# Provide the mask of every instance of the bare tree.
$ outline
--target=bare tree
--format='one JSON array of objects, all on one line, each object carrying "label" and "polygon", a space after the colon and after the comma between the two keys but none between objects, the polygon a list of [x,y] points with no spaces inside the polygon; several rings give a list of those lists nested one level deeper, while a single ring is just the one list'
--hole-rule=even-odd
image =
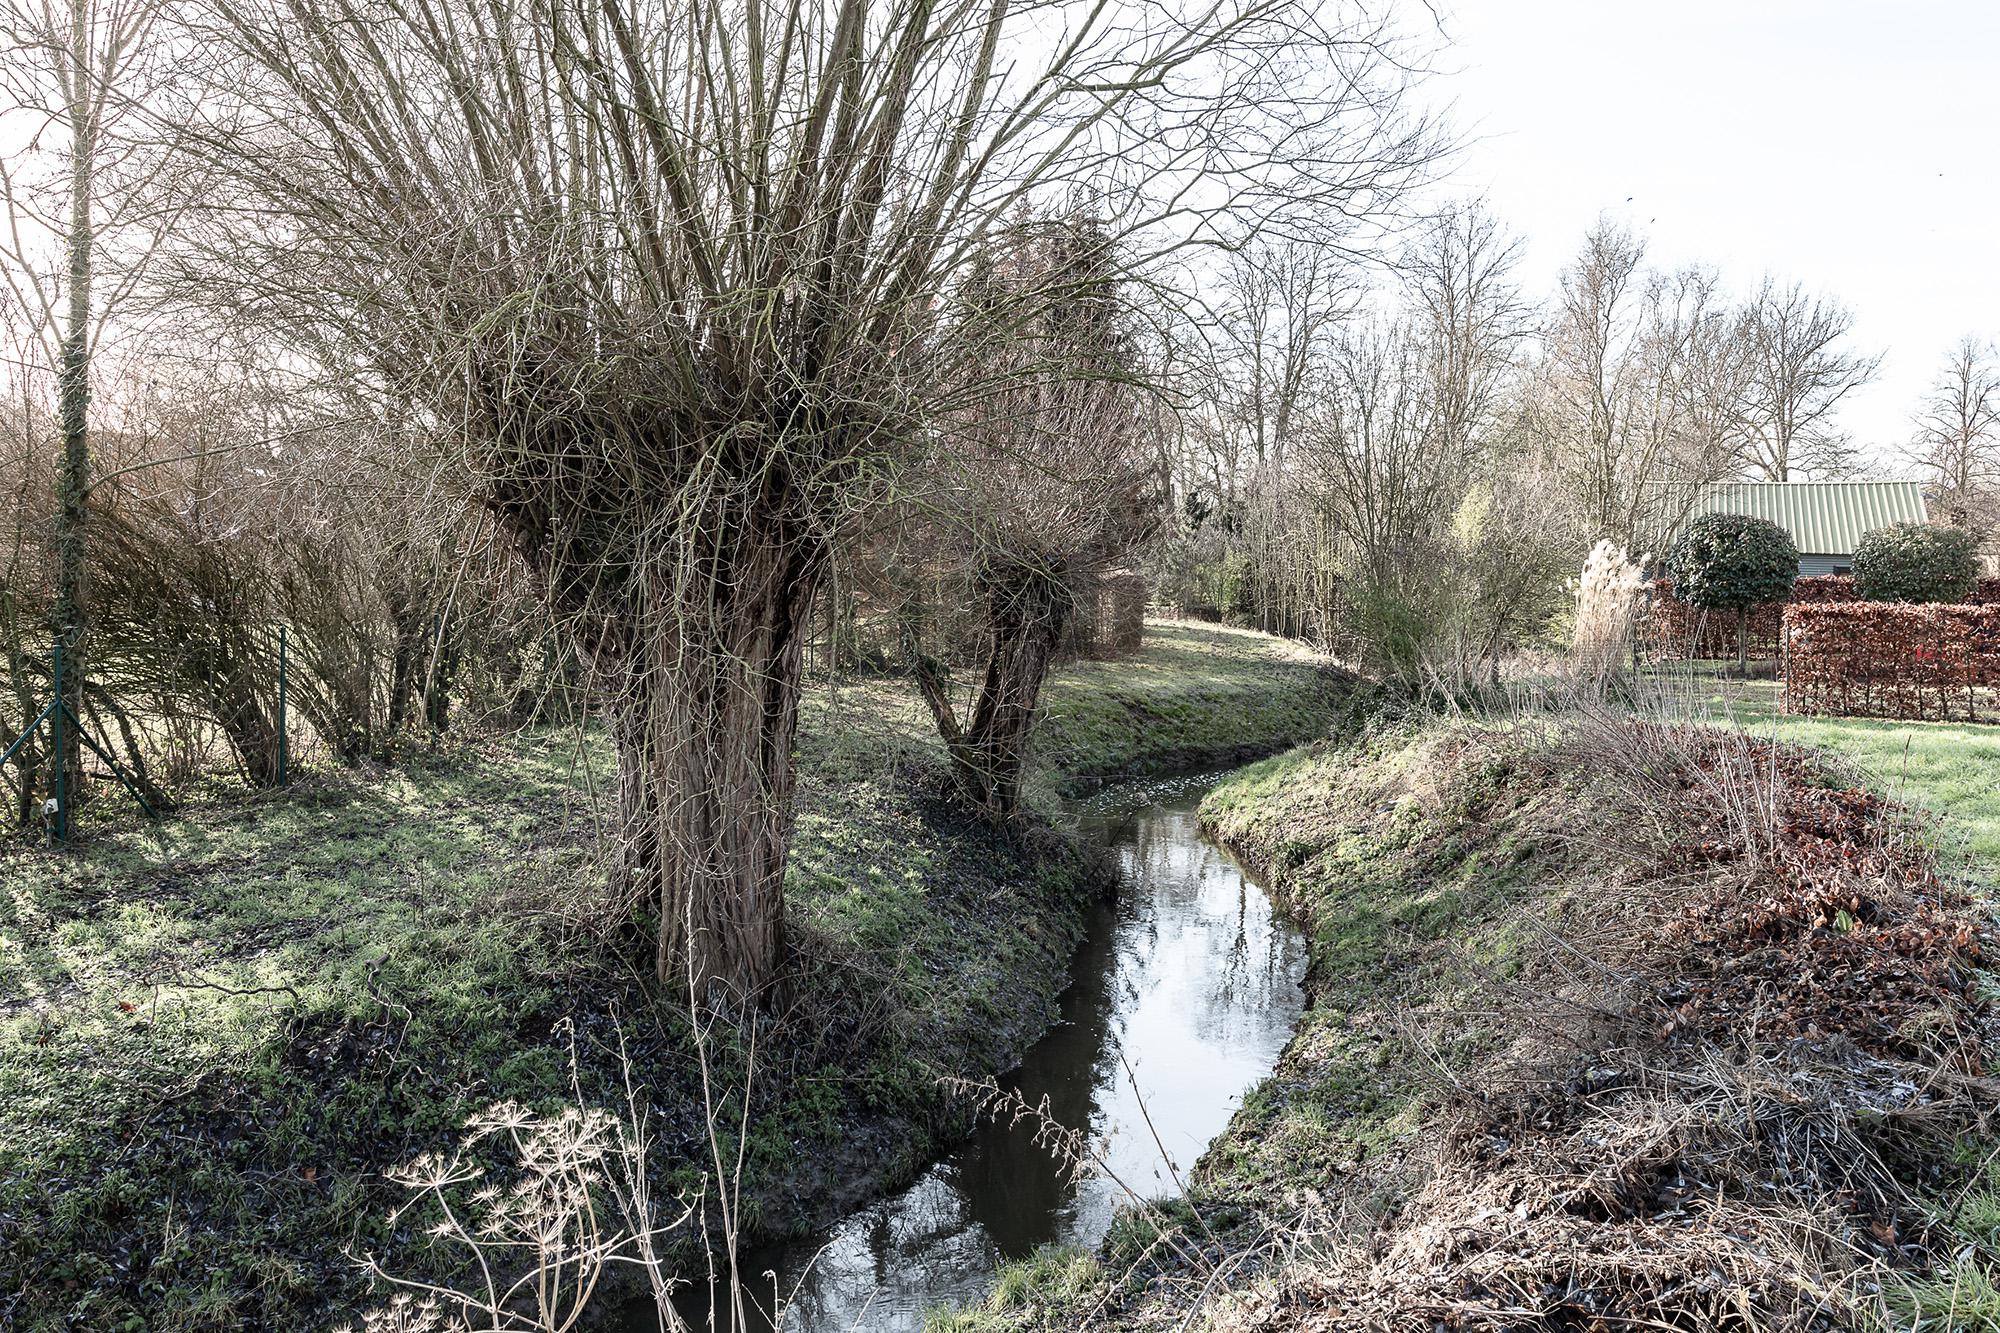
[{"label": "bare tree", "polygon": [[1581,256],[1564,272],[1558,311],[1544,339],[1543,356],[1530,396],[1530,415],[1573,499],[1579,553],[1601,537],[1633,550],[1662,525],[1672,525],[1671,504],[1692,499],[1692,484],[1720,479],[1735,467],[1739,451],[1737,409],[1745,373],[1740,320],[1720,302],[1716,277],[1706,269],[1685,268],[1666,275],[1643,267],[1644,245],[1634,234],[1605,220],[1588,235]]},{"label": "bare tree", "polygon": [[1353,314],[1364,292],[1356,263],[1342,248],[1288,237],[1272,240],[1231,255],[1215,283],[1216,297],[1200,311],[1197,329],[1208,376],[1195,396],[1210,490],[1229,540],[1241,547],[1257,625],[1268,632],[1297,632],[1310,578],[1291,509],[1294,497],[1288,478],[1290,453],[1339,324]]},{"label": "bare tree", "polygon": [[[37,363],[17,371],[53,370],[61,464],[56,478],[54,632],[68,662],[64,698],[74,715],[82,717],[86,674],[86,537],[90,491],[93,357],[108,322],[126,307],[164,228],[150,189],[167,160],[141,132],[138,114],[166,70],[154,32],[162,6],[158,0],[7,0],[0,7],[0,38],[7,43],[0,74],[11,122],[24,130],[28,145],[0,166],[0,193],[8,210],[8,226],[0,236],[0,263],[13,301],[22,309]],[[81,738],[70,728],[62,762],[74,781],[80,775]],[[107,238],[117,238],[107,271],[100,274]]]},{"label": "bare tree", "polygon": [[1655,442],[1633,428],[1634,385],[1639,378],[1645,284],[1643,240],[1607,219],[1601,219],[1586,236],[1581,253],[1561,274],[1557,311],[1545,342],[1538,415],[1589,531],[1629,544],[1640,488],[1657,473]]},{"label": "bare tree", "polygon": [[1651,341],[1658,405],[1653,414],[1673,438],[1667,467],[1673,481],[1698,484],[1722,479],[1734,472],[1740,448],[1735,432],[1734,405],[1740,400],[1747,363],[1736,313],[1722,298],[1718,276],[1712,269],[1690,265],[1658,281],[1654,287]]},{"label": "bare tree", "polygon": [[1430,353],[1411,324],[1375,324],[1347,334],[1336,347],[1326,394],[1320,399],[1308,448],[1312,473],[1337,509],[1353,572],[1378,587],[1399,587],[1407,571],[1421,568],[1462,495],[1465,463],[1445,449],[1438,405],[1426,394],[1424,369]]},{"label": "bare tree", "polygon": [[1988,534],[2000,518],[2000,363],[1991,344],[1968,335],[1954,345],[1917,415],[1910,453],[1930,473],[1937,507],[1953,522]]},{"label": "bare tree", "polygon": [[1810,295],[1797,283],[1784,288],[1767,277],[1740,317],[1745,369],[1733,425],[1741,443],[1744,466],[1768,481],[1789,481],[1797,472],[1813,476],[1838,476],[1852,470],[1853,454],[1850,438],[1834,423],[1834,413],[1846,396],[1872,379],[1881,358],[1849,352],[1842,345],[1853,329],[1853,315],[1836,302]]},{"label": "bare tree", "polygon": [[1445,207],[1403,258],[1404,286],[1415,315],[1425,327],[1424,344],[1431,354],[1424,373],[1435,408],[1441,447],[1473,463],[1478,453],[1478,440],[1507,378],[1513,373],[1516,350],[1530,331],[1530,311],[1512,277],[1520,256],[1520,242],[1509,236],[1482,203],[1476,202]]},{"label": "bare tree", "polygon": [[1323,245],[1276,238],[1231,255],[1220,276],[1221,298],[1214,323],[1205,330],[1217,353],[1227,387],[1224,407],[1231,427],[1242,436],[1249,457],[1258,464],[1282,456],[1293,435],[1313,364],[1340,321],[1354,311],[1360,292],[1353,265],[1346,255]]},{"label": "bare tree", "polygon": [[858,508],[886,493],[887,463],[929,437],[945,385],[963,399],[956,344],[937,335],[937,297],[1022,206],[1086,191],[1136,257],[1230,236],[1231,216],[1303,227],[1391,192],[1431,151],[1428,127],[1404,118],[1392,33],[1361,7],[1246,0],[1190,8],[1133,0],[1076,10],[984,0],[903,6],[775,0],[516,0],[464,10],[413,0],[208,0],[211,45],[234,52],[208,146],[233,173],[242,208],[215,214],[207,275],[300,357],[353,371],[460,455],[480,497],[538,572],[606,691],[620,762],[624,874],[636,897],[659,904],[658,969],[758,994],[779,967],[803,630],[836,538]]},{"label": "bare tree", "polygon": [[[4,525],[5,551],[0,553],[0,651],[4,651],[5,675],[16,717],[32,719],[47,701],[39,696],[40,678],[32,658],[40,655],[54,581],[51,535],[44,520],[47,501],[54,493],[52,461],[48,455],[48,410],[32,377],[18,374],[9,382],[5,413],[0,413],[0,475],[6,478],[7,492],[0,519]],[[25,825],[38,798],[44,755],[31,737],[16,754],[12,772],[0,772],[0,785],[19,779],[11,792],[14,817]],[[24,365],[34,360],[16,310],[0,310],[0,346],[9,360]]]},{"label": "bare tree", "polygon": [[[1275,631],[1333,644],[1341,617],[1340,585],[1360,561],[1368,581],[1402,565],[1394,550],[1398,535],[1421,529],[1434,540],[1470,487],[1482,483],[1498,400],[1517,372],[1514,358],[1532,314],[1511,276],[1518,248],[1482,204],[1452,204],[1413,229],[1390,266],[1397,283],[1368,285],[1352,256],[1338,246],[1283,243],[1235,258],[1202,331],[1206,373],[1190,393],[1198,423],[1181,468],[1183,492],[1208,492],[1197,523],[1184,522],[1161,554],[1162,568],[1181,598],[1218,599],[1227,613]],[[1418,506],[1410,528],[1394,516],[1391,494],[1411,474],[1393,455],[1406,443],[1400,427],[1376,440],[1351,425],[1391,394],[1378,362],[1384,356],[1415,379],[1394,389],[1422,419],[1407,442],[1414,451],[1406,460],[1434,459],[1448,482],[1449,504]],[[1399,300],[1404,315],[1357,333],[1350,323],[1365,304]],[[1500,515],[1508,506],[1482,502],[1481,514]]]},{"label": "bare tree", "polygon": [[975,372],[983,387],[964,411],[944,418],[942,481],[950,488],[943,535],[981,612],[984,653],[980,682],[962,719],[953,704],[948,675],[936,658],[909,644],[916,679],[950,755],[960,791],[990,817],[1006,817],[1018,806],[1029,738],[1043,681],[1082,590],[1150,534],[1158,522],[1161,499],[1145,436],[1155,427],[1135,336],[1110,249],[1099,229],[1083,219],[1021,223],[1001,256],[979,265],[957,298],[962,336],[986,345]]},{"label": "bare tree", "polygon": [[1531,450],[1523,448],[1505,404],[1518,371],[1517,353],[1532,324],[1511,274],[1518,249],[1483,208],[1469,204],[1440,213],[1401,258],[1402,317],[1341,339],[1330,359],[1330,380],[1314,404],[1297,483],[1316,509],[1332,517],[1349,633],[1369,665],[1412,691],[1459,693],[1491,677],[1509,640],[1533,623],[1568,563],[1550,526],[1548,496]]}]

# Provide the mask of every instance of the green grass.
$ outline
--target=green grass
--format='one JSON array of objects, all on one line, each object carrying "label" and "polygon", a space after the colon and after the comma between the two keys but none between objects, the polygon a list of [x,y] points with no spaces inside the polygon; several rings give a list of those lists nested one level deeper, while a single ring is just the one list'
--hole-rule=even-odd
[{"label": "green grass", "polygon": [[[450,1138],[468,1113],[501,1098],[545,1105],[570,1098],[572,1025],[586,1097],[613,1100],[622,1031],[660,1117],[663,1183],[693,1184],[699,1168],[693,1059],[676,1000],[651,988],[642,931],[608,932],[595,815],[606,776],[597,740],[547,734],[487,743],[437,766],[326,779],[284,797],[220,803],[158,829],[118,828],[65,855],[11,853],[0,930],[8,963],[0,1044],[0,1238],[30,1287],[19,1324],[181,1329],[303,1325],[354,1286],[344,1247],[390,1244],[381,1169]],[[1001,1070],[1044,1020],[1073,938],[1084,878],[1082,856],[1056,843],[1045,858],[958,819],[897,776],[898,733],[849,700],[858,734],[807,740],[797,850],[788,875],[791,933],[818,984],[799,1034],[766,1034],[748,1134],[751,1210],[765,1229],[784,1231],[812,1222],[811,1195],[846,1174],[892,1176],[916,1168],[939,1116],[938,1074]],[[722,1086],[740,1087],[747,1051],[725,1044],[717,1053]],[[867,1158],[844,1142],[860,1120],[884,1126]]]},{"label": "green grass", "polygon": [[1933,1205],[1933,1218],[1945,1234],[1955,1236],[1957,1253],[1933,1270],[1892,1274],[1883,1284],[1883,1298],[1896,1327],[1909,1333],[2000,1333],[2000,1139],[1961,1144],[1959,1165],[1968,1171],[1964,1183]]},{"label": "green grass", "polygon": [[1038,1249],[1027,1258],[1002,1264],[997,1272],[994,1287],[982,1309],[928,1311],[924,1321],[924,1333],[1003,1333],[1007,1330],[1032,1330],[1063,1333],[1075,1326],[1069,1312],[1097,1286],[1102,1271],[1097,1256],[1075,1248],[1050,1246]]},{"label": "green grass", "polygon": [[1884,1294],[1893,1327],[1903,1333],[1993,1333],[2000,1328],[2000,1282],[1996,1282],[1996,1270],[1977,1259],[1960,1259],[1938,1273],[1887,1283]]},{"label": "green grass", "polygon": [[1144,652],[1133,657],[1072,665],[1053,678],[1043,695],[1044,723],[1035,745],[1050,772],[1070,781],[1144,775],[1259,757],[1327,734],[1347,705],[1347,686],[1319,659],[1299,645],[1252,631],[1212,625],[1152,623]]},{"label": "green grass", "polygon": [[[665,1184],[692,1184],[702,1156],[686,1024],[649,982],[643,929],[608,929],[600,855],[611,767],[601,735],[553,732],[479,741],[441,759],[390,771],[317,775],[286,794],[217,796],[156,827],[95,810],[72,851],[0,850],[0,1325],[158,1330],[306,1327],[355,1291],[345,1247],[412,1246],[386,1230],[383,1168],[449,1140],[468,1113],[503,1097],[544,1105],[569,1099],[573,1048],[586,1097],[611,1100],[622,1032],[653,1100]],[[939,750],[919,706],[897,681],[814,686],[800,727],[800,813],[787,878],[790,933],[812,983],[803,1018],[760,1048],[749,1134],[752,1218],[764,1232],[786,1232],[816,1221],[815,1200],[917,1170],[946,1121],[938,1076],[1003,1070],[1049,1018],[1076,931],[1087,862],[1072,843],[1048,833],[1025,838],[984,829],[944,803]],[[1275,749],[1335,706],[1297,693],[1318,675],[1294,651],[1252,634],[1168,626],[1136,658],[1061,672],[1050,705],[1097,719],[1102,739],[1067,731],[1057,762],[1100,773],[1182,750],[1189,736],[1238,732]],[[718,1078],[738,1087],[747,1051],[723,1045]]]},{"label": "green grass", "polygon": [[2000,761],[2000,725],[1790,715],[1780,712],[1776,682],[1726,679],[1710,668],[1664,671],[1655,678],[1691,702],[1697,712],[1759,734],[1825,749],[1854,763],[1884,793],[1942,816],[1937,833],[1948,862],[1989,887],[2000,883]]}]

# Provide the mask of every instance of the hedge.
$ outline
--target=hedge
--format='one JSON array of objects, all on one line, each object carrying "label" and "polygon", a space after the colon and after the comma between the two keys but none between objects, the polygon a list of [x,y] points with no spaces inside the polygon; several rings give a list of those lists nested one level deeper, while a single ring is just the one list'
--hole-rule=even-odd
[{"label": "hedge", "polygon": [[1833,602],[1791,605],[1784,611],[1784,711],[1795,713],[1823,713],[1916,720],[1979,720],[1996,716],[1994,690],[2000,686],[2000,604],[1912,604],[1869,602]]},{"label": "hedge", "polygon": [[[1675,599],[1671,579],[1655,580],[1651,605],[1641,632],[1642,646],[1653,660],[1729,658],[1735,657],[1734,616],[1727,613],[1708,613]],[[1787,606],[1860,600],[1850,575],[1800,576],[1789,603],[1764,603],[1751,608],[1749,629],[1752,656],[1778,657],[1782,616]],[[1983,578],[1961,605],[2000,605],[2000,578]]]},{"label": "hedge", "polygon": [[[1656,660],[1688,658],[1733,658],[1736,652],[1734,615],[1708,612],[1675,598],[1671,579],[1655,580],[1652,602],[1642,634],[1647,649]],[[1791,601],[1758,603],[1750,609],[1749,636],[1751,656],[1777,657],[1782,613],[1789,603],[1853,600],[1852,580],[1846,576],[1805,576],[1795,581]],[[2000,594],[2000,580],[1996,580],[1996,594]]]}]

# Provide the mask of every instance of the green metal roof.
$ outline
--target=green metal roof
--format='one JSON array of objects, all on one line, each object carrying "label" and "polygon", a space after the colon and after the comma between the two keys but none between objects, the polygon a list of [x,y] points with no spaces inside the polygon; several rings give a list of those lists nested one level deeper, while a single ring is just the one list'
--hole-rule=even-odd
[{"label": "green metal roof", "polygon": [[1923,523],[1929,521],[1921,483],[1913,481],[1856,481],[1848,482],[1724,482],[1697,486],[1686,517],[1710,513],[1744,514],[1767,519],[1787,529],[1801,554],[1851,555],[1864,534],[1896,522]]}]

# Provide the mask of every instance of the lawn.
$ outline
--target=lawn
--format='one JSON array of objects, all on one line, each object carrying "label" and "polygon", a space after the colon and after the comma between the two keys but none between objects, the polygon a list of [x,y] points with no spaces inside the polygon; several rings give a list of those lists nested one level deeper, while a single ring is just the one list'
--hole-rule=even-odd
[{"label": "lawn", "polygon": [[[552,730],[468,740],[443,756],[393,769],[310,774],[286,793],[215,790],[159,826],[130,817],[118,803],[89,812],[73,849],[0,848],[0,1327],[180,1330],[315,1326],[357,1287],[345,1249],[409,1246],[414,1236],[388,1228],[384,1168],[449,1140],[469,1113],[504,1097],[542,1105],[616,1094],[621,1036],[642,1065],[666,1186],[688,1186],[703,1155],[685,1020],[651,986],[644,928],[605,900],[608,752],[598,731]],[[846,1197],[912,1173],[950,1125],[938,1077],[999,1072],[1045,1024],[1065,970],[1089,873],[1086,857],[1049,824],[1073,776],[1117,772],[1227,744],[1268,753],[1324,732],[1339,701],[1311,655],[1265,636],[1210,627],[1154,625],[1136,657],[1063,669],[1050,684],[1039,825],[1004,833],[966,819],[944,800],[941,754],[919,703],[894,679],[815,683],[800,726],[798,828],[787,871],[788,931],[809,987],[761,1047],[747,1142],[752,1221],[767,1233],[797,1229]],[[739,1086],[743,1050],[715,1050],[722,1086]]]},{"label": "lawn", "polygon": [[1658,670],[1648,678],[1664,686],[1668,701],[1690,700],[1699,713],[1761,735],[1822,747],[1854,763],[1883,793],[1943,816],[1939,830],[1940,848],[1950,863],[1989,887],[2000,885],[2000,725],[1790,715],[1779,711],[1779,687],[1775,681],[1725,679],[1708,665]]}]

